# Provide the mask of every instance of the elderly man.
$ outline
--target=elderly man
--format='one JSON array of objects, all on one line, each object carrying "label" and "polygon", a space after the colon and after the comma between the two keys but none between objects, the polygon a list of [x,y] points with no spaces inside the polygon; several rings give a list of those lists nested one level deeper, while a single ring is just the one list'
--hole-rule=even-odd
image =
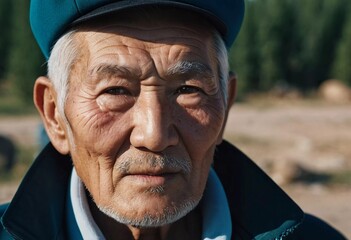
[{"label": "elderly man", "polygon": [[243,0],[189,0],[175,1],[153,0],[134,1],[82,0],[31,0],[31,23],[34,34],[43,52],[48,59],[48,76],[37,78],[34,89],[34,99],[51,142],[37,158],[10,204],[3,206],[1,239],[219,239],[344,239],[339,233],[322,221],[306,214],[239,150],[222,140],[227,115],[235,96],[236,77],[228,74],[227,49],[234,41],[243,17]]}]

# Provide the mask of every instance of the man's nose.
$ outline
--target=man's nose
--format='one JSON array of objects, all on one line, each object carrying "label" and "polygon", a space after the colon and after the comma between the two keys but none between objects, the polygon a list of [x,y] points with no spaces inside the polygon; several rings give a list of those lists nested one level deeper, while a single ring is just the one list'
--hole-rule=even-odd
[{"label": "man's nose", "polygon": [[166,149],[167,147],[177,145],[179,140],[178,132],[177,132],[172,115],[172,110],[166,97],[162,97],[151,93],[144,96],[140,96],[134,106],[133,119],[134,126],[130,138],[131,143],[134,147],[147,149],[154,152],[160,152]]}]

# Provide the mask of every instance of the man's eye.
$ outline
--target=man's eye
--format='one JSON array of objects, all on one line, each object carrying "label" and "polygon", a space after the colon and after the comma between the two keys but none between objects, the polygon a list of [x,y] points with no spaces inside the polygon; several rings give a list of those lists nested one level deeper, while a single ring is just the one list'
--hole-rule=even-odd
[{"label": "man's eye", "polygon": [[176,92],[179,94],[189,94],[203,92],[202,89],[198,88],[200,87],[190,86],[182,86],[178,88]]},{"label": "man's eye", "polygon": [[110,88],[105,91],[106,94],[115,95],[128,95],[132,94],[125,88],[121,87],[112,87],[114,88]]}]

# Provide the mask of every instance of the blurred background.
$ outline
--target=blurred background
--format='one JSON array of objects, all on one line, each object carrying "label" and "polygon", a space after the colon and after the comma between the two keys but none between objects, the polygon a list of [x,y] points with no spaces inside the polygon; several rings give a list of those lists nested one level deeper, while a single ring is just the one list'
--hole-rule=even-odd
[{"label": "blurred background", "polygon": [[[238,93],[237,102],[231,111],[224,137],[239,147],[270,175],[304,210],[320,216],[345,233],[351,239],[351,51],[351,9],[351,0],[246,0],[247,10],[242,29],[236,42],[230,50],[230,66],[238,77]],[[33,106],[32,95],[33,84],[37,76],[45,74],[46,63],[31,34],[28,18],[29,0],[0,0],[0,203],[10,200],[24,174],[41,148],[41,134],[40,119]]]}]

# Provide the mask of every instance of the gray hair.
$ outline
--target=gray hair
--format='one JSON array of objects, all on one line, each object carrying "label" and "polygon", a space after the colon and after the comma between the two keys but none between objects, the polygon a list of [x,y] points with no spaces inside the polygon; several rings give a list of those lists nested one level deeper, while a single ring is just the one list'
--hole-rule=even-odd
[{"label": "gray hair", "polygon": [[77,43],[74,38],[75,31],[70,31],[64,35],[57,41],[52,50],[50,56],[48,60],[48,77],[53,85],[57,95],[57,109],[67,128],[68,134],[68,140],[71,144],[74,149],[76,145],[74,142],[73,133],[68,120],[65,113],[65,105],[69,86],[69,82],[71,71],[78,57],[79,53],[79,47]]},{"label": "gray hair", "polygon": [[48,60],[48,77],[52,83],[57,94],[57,105],[59,113],[65,118],[64,110],[68,90],[71,71],[77,59],[79,52],[79,47],[77,43],[74,39],[75,31],[70,31],[64,35],[57,41],[52,50],[50,56]]},{"label": "gray hair", "polygon": [[[79,46],[74,39],[75,31],[70,31],[65,34],[57,41],[52,50],[48,62],[48,76],[52,83],[57,93],[57,104],[58,110],[62,117],[65,117],[64,109],[69,85],[70,74],[79,54]],[[229,71],[228,54],[224,41],[218,32],[214,30],[213,48],[216,58],[216,63],[218,68],[221,94],[223,98],[225,105],[227,105],[227,98],[228,76]]]},{"label": "gray hair", "polygon": [[215,30],[214,36],[214,40],[213,46],[215,53],[216,58],[216,62],[218,69],[218,74],[220,85],[220,89],[225,105],[226,106],[227,106],[228,96],[228,87],[229,71],[228,52],[224,42],[222,38],[219,33]]}]

